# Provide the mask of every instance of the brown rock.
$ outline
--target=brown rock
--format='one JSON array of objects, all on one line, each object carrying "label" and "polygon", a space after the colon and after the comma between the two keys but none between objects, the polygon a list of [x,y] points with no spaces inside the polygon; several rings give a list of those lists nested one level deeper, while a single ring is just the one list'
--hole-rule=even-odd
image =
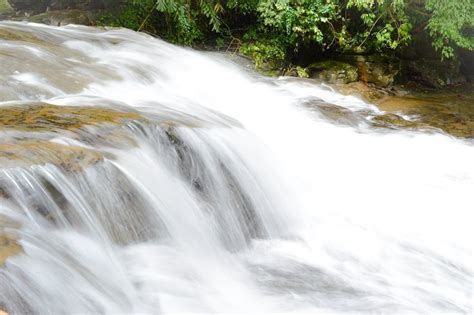
[{"label": "brown rock", "polygon": [[138,120],[145,120],[141,115],[131,112],[123,112],[101,107],[92,107],[60,106],[42,103],[24,105],[8,106],[0,107],[0,130],[33,131],[47,131],[70,130],[81,128],[87,125],[114,124],[122,124],[127,121]]},{"label": "brown rock", "polygon": [[[5,219],[4,217],[0,216],[0,268],[4,265],[8,257],[18,254],[22,251],[21,246],[16,242],[16,238],[12,235],[7,233],[4,229],[8,227],[13,227],[13,223]],[[0,307],[0,315],[1,315],[2,310]]]},{"label": "brown rock", "polygon": [[26,140],[0,144],[0,165],[3,167],[11,167],[37,165],[52,164],[62,168],[68,171],[78,171],[87,166],[95,164],[103,159],[102,155],[96,151],[77,146],[65,145],[43,140]]}]

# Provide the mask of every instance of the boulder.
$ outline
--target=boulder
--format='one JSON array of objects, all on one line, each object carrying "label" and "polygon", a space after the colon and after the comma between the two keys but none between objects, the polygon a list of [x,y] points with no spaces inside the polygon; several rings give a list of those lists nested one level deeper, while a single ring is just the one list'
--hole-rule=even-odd
[{"label": "boulder", "polygon": [[379,55],[345,55],[340,57],[341,59],[357,68],[359,81],[366,83],[371,83],[381,87],[387,87],[393,84],[394,81],[400,70],[400,64],[399,60],[395,58],[391,58]]},{"label": "boulder", "polygon": [[324,60],[313,63],[306,68],[311,78],[318,79],[331,84],[346,84],[359,81],[376,85],[382,87],[387,87],[392,85],[400,70],[400,63],[398,59],[379,56],[347,55],[336,55],[330,60]]},{"label": "boulder", "polygon": [[339,61],[331,60],[326,60],[313,63],[307,67],[307,71],[310,77],[321,80],[325,82],[334,84],[339,83],[348,83],[353,82],[358,80],[358,75],[357,68],[351,64]]},{"label": "boulder", "polygon": [[41,23],[49,25],[58,26],[62,26],[70,24],[74,24],[91,26],[94,25],[97,18],[97,12],[87,11],[74,9],[72,10],[66,10],[50,11],[29,17],[28,21],[37,23]]}]

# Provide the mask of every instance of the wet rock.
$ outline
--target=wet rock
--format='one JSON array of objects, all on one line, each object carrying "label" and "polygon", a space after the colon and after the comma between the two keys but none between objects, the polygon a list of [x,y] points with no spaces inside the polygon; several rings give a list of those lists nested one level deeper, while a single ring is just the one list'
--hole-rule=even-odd
[{"label": "wet rock", "polygon": [[378,87],[364,84],[360,82],[353,82],[355,83],[334,85],[339,92],[346,95],[354,95],[359,96],[368,102],[378,106],[382,110],[386,112],[386,114],[379,115],[371,119],[371,124],[376,127],[417,129],[422,128],[426,129],[441,130],[453,136],[470,139],[474,138],[474,93],[474,87],[470,84],[450,87],[449,89],[437,90],[422,88],[424,89],[407,90],[399,85],[389,89],[382,89]]},{"label": "wet rock", "polygon": [[74,9],[75,10],[66,10],[50,11],[32,16],[28,20],[28,21],[37,23],[41,23],[49,25],[58,26],[62,26],[70,24],[74,24],[85,25],[89,26],[94,25],[97,18],[97,13],[92,11],[86,11]]},{"label": "wet rock", "polygon": [[358,75],[359,80],[365,83],[371,83],[383,87],[387,87],[393,84],[394,81],[400,70],[400,63],[398,59],[375,55],[364,56],[360,55],[347,55],[339,58],[357,67]]},{"label": "wet rock", "polygon": [[372,121],[374,126],[379,127],[396,128],[400,127],[401,128],[419,128],[426,127],[425,125],[417,121],[413,121],[405,119],[399,115],[392,113],[388,113],[386,114],[378,115],[373,117]]},{"label": "wet rock", "polygon": [[[441,130],[456,137],[469,138],[474,138],[474,107],[472,106],[474,99],[474,95],[470,95],[460,96],[452,93],[444,94],[439,92],[428,95],[414,95],[406,97],[390,97],[383,99],[378,102],[378,106],[382,109],[388,111],[402,113],[411,117],[414,117],[416,122]],[[408,126],[404,122],[403,126]]]},{"label": "wet rock", "polygon": [[462,85],[443,90],[431,90],[425,89],[409,91],[406,95],[389,95],[375,101],[375,104],[381,109],[390,113],[402,114],[412,118],[410,120],[444,131],[453,136],[474,139],[474,106],[474,88],[471,83],[467,85]]},{"label": "wet rock", "polygon": [[[22,251],[21,247],[17,242],[15,236],[11,234],[6,232],[6,229],[13,226],[13,223],[0,216],[0,268],[4,265],[8,257],[18,254]],[[1,304],[0,305],[0,315],[1,315],[2,311]]]},{"label": "wet rock", "polygon": [[311,110],[315,109],[314,110],[321,115],[326,119],[334,123],[349,126],[356,126],[364,119],[359,114],[341,106],[325,103],[326,102],[312,100],[304,103],[303,106]]},{"label": "wet rock", "polygon": [[0,143],[0,165],[3,167],[12,167],[38,165],[52,164],[68,171],[78,171],[87,166],[95,164],[102,160],[103,156],[96,151],[77,146],[59,144],[54,142],[39,140],[28,140],[24,141],[19,141],[11,143]]},{"label": "wet rock", "polygon": [[[33,100],[53,98],[59,94],[76,94],[83,90],[91,81],[98,82],[105,80],[120,79],[120,75],[110,67],[98,64],[86,54],[62,45],[65,39],[61,36],[62,31],[38,27],[30,24],[18,23],[2,23],[0,27],[0,79],[0,102],[7,101],[15,101],[21,99],[28,99]],[[104,31],[99,29],[93,29],[98,33]],[[80,68],[81,72],[73,70]]]},{"label": "wet rock", "polygon": [[[60,106],[41,103],[30,103],[20,105],[4,106],[0,107],[0,131],[4,131],[4,136],[0,144],[0,167],[12,167],[51,164],[62,168],[67,171],[78,171],[87,166],[95,164],[103,159],[103,155],[94,150],[79,146],[69,145],[49,141],[49,139],[54,138],[56,133],[62,133],[76,139],[101,145],[120,143],[129,146],[134,142],[130,138],[122,134],[119,127],[130,121],[141,121],[145,119],[140,115],[132,112],[123,112],[101,107],[86,107]],[[12,132],[13,136],[7,136]]]},{"label": "wet rock", "polygon": [[[22,251],[21,246],[17,243],[15,239],[10,236],[0,234],[0,266],[4,265],[8,257],[15,255],[21,252]],[[1,315],[1,311],[0,309],[0,313]]]},{"label": "wet rock", "polygon": [[[27,42],[32,44],[41,45],[46,43],[42,40],[31,33],[29,32],[16,29],[16,30],[6,28],[2,27],[1,29],[0,27],[0,40],[12,41]],[[0,52],[3,53],[5,52]]]},{"label": "wet rock", "polygon": [[84,106],[80,107],[72,106],[60,106],[43,103],[35,103],[26,105],[4,106],[0,107],[0,130],[31,131],[39,132],[44,131],[53,131],[78,129],[85,126],[109,124],[122,125],[128,121],[144,121],[146,119],[138,113],[117,111],[112,109],[100,107],[90,107]]},{"label": "wet rock", "polygon": [[348,83],[353,82],[358,80],[358,73],[356,67],[347,63],[333,60],[329,60],[327,61],[322,61],[314,63],[307,67],[308,72],[310,77],[321,80],[328,83]]},{"label": "wet rock", "polygon": [[318,79],[331,84],[346,84],[359,81],[376,85],[382,87],[387,87],[393,84],[400,70],[400,62],[398,59],[379,56],[345,55],[338,55],[329,60],[319,61],[311,64],[306,69],[310,78]]},{"label": "wet rock", "polygon": [[392,94],[391,90],[378,87],[374,85],[367,84],[362,82],[354,82],[347,84],[340,84],[334,85],[337,91],[344,95],[351,95],[360,97],[368,102],[373,102],[378,100],[388,95]]}]

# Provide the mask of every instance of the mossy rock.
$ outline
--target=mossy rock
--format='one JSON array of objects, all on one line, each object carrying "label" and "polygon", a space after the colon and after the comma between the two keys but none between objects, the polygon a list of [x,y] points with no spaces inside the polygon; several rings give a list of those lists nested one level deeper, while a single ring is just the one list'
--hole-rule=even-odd
[{"label": "mossy rock", "polygon": [[85,126],[107,124],[122,125],[128,121],[145,121],[146,119],[138,113],[131,112],[117,111],[112,109],[100,107],[87,107],[65,106],[60,106],[43,103],[38,103],[34,104],[5,106],[0,107],[0,130],[31,131],[39,132],[46,131],[72,130],[81,128]]},{"label": "mossy rock", "polygon": [[358,72],[356,67],[348,63],[332,60],[325,61],[321,61],[314,63],[307,67],[307,71],[310,77],[321,80],[328,83],[344,83],[344,84],[357,81],[358,79]]},{"label": "mossy rock", "polygon": [[62,26],[70,24],[88,25],[89,26],[94,25],[97,18],[98,14],[90,11],[86,11],[74,9],[75,10],[66,10],[50,11],[32,16],[28,18],[29,22],[41,23],[49,25],[58,26]]}]

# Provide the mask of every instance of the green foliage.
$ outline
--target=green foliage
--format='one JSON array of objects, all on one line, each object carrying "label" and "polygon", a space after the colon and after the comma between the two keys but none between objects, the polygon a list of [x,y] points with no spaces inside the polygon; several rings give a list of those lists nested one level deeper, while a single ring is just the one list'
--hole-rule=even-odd
[{"label": "green foliage", "polygon": [[316,0],[302,0],[298,1],[280,0],[261,0],[258,5],[257,10],[263,31],[271,33],[282,34],[287,37],[288,44],[295,46],[301,43],[306,43],[310,42],[323,43],[325,38],[323,31],[330,30],[329,24],[337,18],[337,8],[334,1]]},{"label": "green foliage", "polygon": [[[299,48],[304,45],[311,43],[325,44],[325,33],[330,41],[333,36],[330,26],[330,21],[336,17],[336,7],[332,2],[323,0],[303,0],[299,1],[279,0],[261,0],[253,2],[253,6],[246,7],[254,9],[252,13],[256,16],[256,23],[243,37],[244,43],[240,51],[244,54],[251,57],[255,60],[256,67],[260,67],[265,64],[276,65],[283,65],[285,58],[297,53]],[[247,14],[251,13],[247,10]]]},{"label": "green foliage", "polygon": [[298,76],[298,77],[303,78],[309,78],[309,70],[305,68],[298,66],[296,68],[296,72]]},{"label": "green foliage", "polygon": [[135,30],[139,30],[143,22],[146,18],[150,11],[150,5],[138,4],[131,3],[126,5],[121,9],[119,14],[115,14],[114,12],[110,12],[103,14],[100,18],[98,22],[99,25],[117,27],[123,27]]},{"label": "green foliage", "polygon": [[[404,0],[348,0],[347,2],[339,0],[259,0],[253,7],[256,23],[252,28],[251,42],[246,41],[245,48],[241,51],[254,58],[258,56],[259,60],[270,60],[274,63],[278,63],[281,56],[274,51],[285,52],[284,57],[289,58],[298,54],[301,49],[307,47],[318,47],[322,51],[330,49],[339,51],[364,52],[393,50],[409,42],[411,25],[404,11]],[[272,38],[273,42],[280,46],[271,48],[267,47],[268,40],[255,40],[259,38],[264,39]]]},{"label": "green foliage", "polygon": [[426,7],[432,14],[428,24],[428,29],[430,34],[433,39],[433,46],[440,51],[444,58],[451,58],[455,56],[455,48],[458,47],[470,50],[474,50],[474,1],[470,0],[427,0]]},{"label": "green foliage", "polygon": [[[150,31],[178,44],[191,45],[204,40],[212,39],[218,47],[224,47],[229,40],[237,37],[240,44],[240,53],[251,57],[259,68],[282,67],[304,51],[312,50],[316,53],[328,50],[342,52],[359,53],[388,52],[393,51],[410,42],[413,23],[420,24],[426,23],[433,40],[433,46],[440,51],[445,58],[454,56],[456,46],[473,50],[474,44],[473,34],[474,4],[473,0],[425,0],[392,0],[129,0],[119,15],[104,17],[103,24]],[[421,21],[406,13],[407,9],[421,4],[424,11]]]},{"label": "green foliage", "polygon": [[408,43],[411,37],[410,32],[411,28],[411,24],[408,17],[405,12],[405,4],[403,0],[349,0],[345,10],[345,16],[353,16],[356,18],[344,18],[349,26],[343,27],[341,32],[343,41],[339,43],[346,50],[355,50],[356,52],[367,51],[383,51],[389,49],[395,49]]},{"label": "green foliage", "polygon": [[262,69],[265,68],[279,68],[282,66],[286,56],[285,44],[281,42],[281,37],[273,38],[259,38],[253,33],[249,33],[244,36],[244,42],[240,48],[240,52],[244,55],[249,56],[254,61],[256,68]]},{"label": "green foliage", "polygon": [[11,11],[11,8],[7,1],[8,0],[0,0],[0,12]]},{"label": "green foliage", "polygon": [[195,1],[187,0],[129,0],[121,9],[119,14],[114,15],[110,14],[104,15],[100,21],[101,25],[120,26],[130,28],[136,30],[146,30],[158,34],[166,39],[179,44],[187,45],[191,45],[195,42],[202,39],[206,33],[215,32],[219,32],[221,28],[222,23],[219,17],[224,8],[219,0],[199,0]]}]

